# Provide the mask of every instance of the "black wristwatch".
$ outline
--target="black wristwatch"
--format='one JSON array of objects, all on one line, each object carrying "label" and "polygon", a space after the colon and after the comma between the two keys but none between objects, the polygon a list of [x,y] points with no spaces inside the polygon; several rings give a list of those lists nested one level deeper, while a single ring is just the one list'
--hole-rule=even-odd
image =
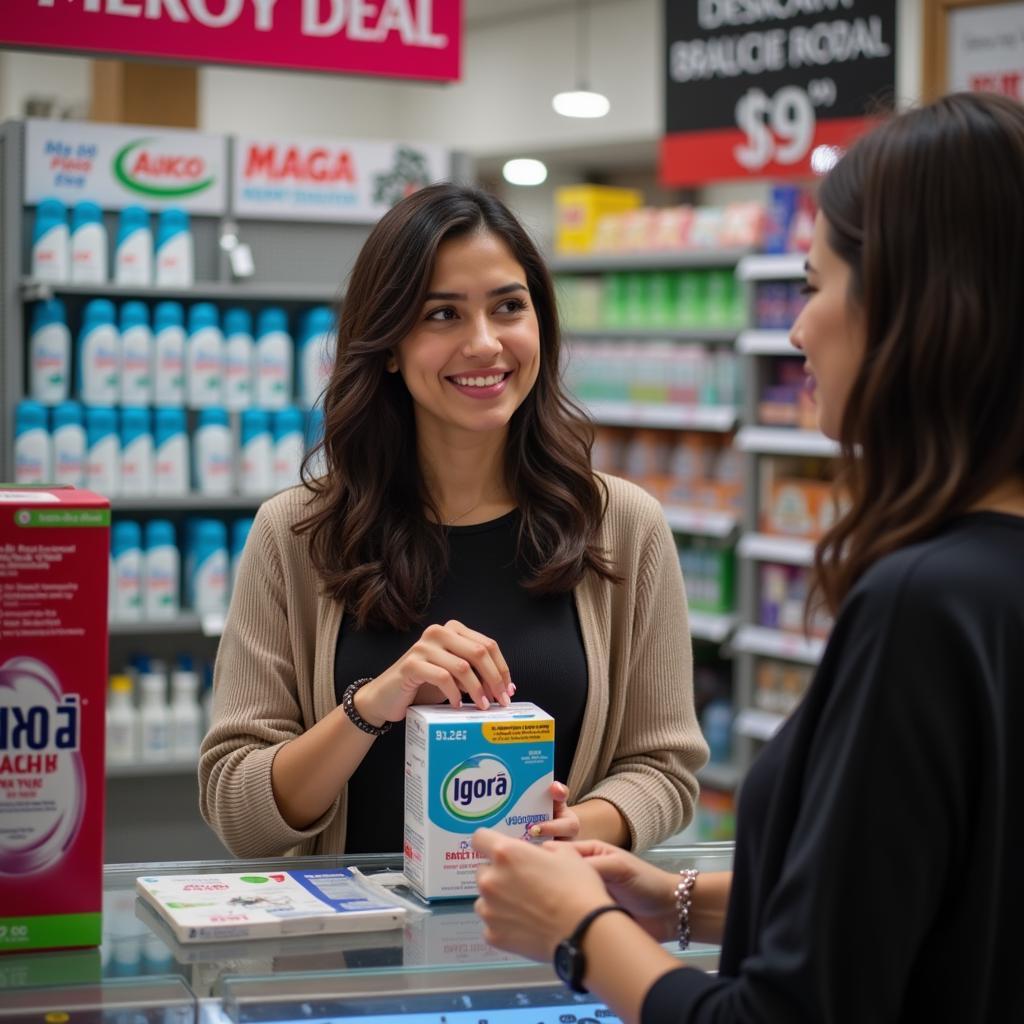
[{"label": "black wristwatch", "polygon": [[609,904],[598,907],[586,914],[569,937],[561,941],[556,948],[553,960],[555,971],[561,981],[576,993],[584,993],[588,991],[582,982],[586,972],[586,958],[581,946],[584,935],[596,918],[605,913],[612,911],[621,912],[633,917],[627,909],[617,904]]}]

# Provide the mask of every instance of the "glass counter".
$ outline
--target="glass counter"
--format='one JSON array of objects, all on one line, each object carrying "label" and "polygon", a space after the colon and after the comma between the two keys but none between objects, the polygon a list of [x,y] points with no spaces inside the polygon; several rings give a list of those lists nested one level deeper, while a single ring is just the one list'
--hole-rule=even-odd
[{"label": "glass counter", "polygon": [[[179,943],[157,915],[134,895],[135,878],[141,875],[314,869],[348,864],[393,883],[402,866],[400,854],[250,860],[231,860],[110,865],[104,871],[103,945],[95,950],[0,955],[0,1024],[10,1018],[20,1024],[196,1024],[337,1023],[350,1017],[408,1020],[410,1024],[444,1020],[449,1024],[487,1020],[493,1024],[520,1024],[512,1009],[530,1010],[524,1021],[551,1020],[594,1018],[594,1003],[578,1000],[557,983],[550,964],[535,964],[486,945],[471,899],[431,904],[428,912],[391,931],[294,936],[187,944]],[[672,872],[692,865],[708,871],[729,869],[732,858],[731,842],[655,848],[644,858]],[[686,952],[687,963],[713,970],[717,965],[717,947],[696,945]],[[170,991],[188,994],[184,1002],[168,1002]],[[607,1009],[597,1016],[609,1020]]]}]

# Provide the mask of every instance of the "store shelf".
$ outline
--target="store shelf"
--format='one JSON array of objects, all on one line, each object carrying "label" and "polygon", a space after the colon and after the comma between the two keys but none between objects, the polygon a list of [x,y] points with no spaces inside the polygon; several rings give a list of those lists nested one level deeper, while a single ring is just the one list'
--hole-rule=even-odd
[{"label": "store shelf", "polygon": [[801,566],[812,565],[815,542],[807,539],[786,537],[757,533],[748,533],[740,538],[737,551],[740,556],[755,561],[775,562]]},{"label": "store shelf", "polygon": [[692,430],[723,433],[733,430],[737,420],[737,409],[732,406],[708,406],[673,404],[653,404],[607,401],[589,401],[583,405],[597,424],[608,426],[643,427]]},{"label": "store shelf", "polygon": [[183,511],[249,511],[254,510],[271,496],[229,495],[220,496],[199,494],[190,494],[180,496],[114,497],[110,498],[111,510],[115,512],[160,512]]},{"label": "store shelf", "polygon": [[121,779],[197,775],[198,767],[196,760],[157,763],[113,764],[108,763],[106,767],[106,774],[108,778],[116,778]]},{"label": "store shelf", "polygon": [[624,340],[651,341],[663,341],[724,344],[732,344],[737,338],[738,332],[736,328],[691,328],[669,327],[660,328],[646,327],[598,327],[583,329],[565,329],[565,337],[570,341]]},{"label": "store shelf", "polygon": [[802,279],[805,275],[805,265],[807,257],[805,253],[789,253],[776,255],[748,255],[739,261],[737,267],[737,276],[742,280],[752,281],[763,280],[781,280]]},{"label": "store shelf", "polygon": [[738,620],[735,613],[712,613],[699,611],[691,609],[689,613],[689,625],[691,636],[695,639],[703,640],[718,644],[724,642],[729,636],[736,625]]},{"label": "store shelf", "polygon": [[762,741],[770,740],[786,720],[786,716],[756,708],[745,708],[740,711],[734,723],[734,729],[738,734]]},{"label": "store shelf", "polygon": [[724,248],[718,249],[665,250],[637,252],[633,251],[557,256],[549,261],[549,268],[554,273],[596,273],[641,270],[733,267],[750,254],[750,248]]},{"label": "store shelf", "polygon": [[736,444],[741,451],[763,454],[780,454],[833,456],[838,455],[840,448],[839,444],[816,431],[774,427],[747,426],[737,433]]},{"label": "store shelf", "polygon": [[126,286],[112,283],[86,284],[54,283],[23,279],[20,285],[23,301],[35,301],[49,299],[55,295],[150,300],[155,301],[163,299],[229,301],[334,303],[340,298],[339,286],[277,282],[253,282],[241,283],[210,281],[199,281],[187,287]]},{"label": "store shelf", "polygon": [[699,536],[704,536],[722,539],[730,537],[739,525],[739,513],[710,509],[704,509],[672,505],[664,505],[664,513],[671,529],[676,532]]},{"label": "store shelf", "polygon": [[731,763],[722,763],[710,762],[696,772],[698,780],[703,787],[725,791],[732,791],[738,788],[744,774],[739,767]]},{"label": "store shelf", "polygon": [[128,622],[114,621],[109,624],[109,632],[111,636],[201,635],[211,637],[218,637],[223,633],[224,616],[219,614],[207,614],[202,616],[191,613],[182,613],[172,619],[158,620],[144,620]]},{"label": "store shelf", "polygon": [[743,625],[733,635],[732,646],[737,651],[814,665],[820,660],[825,644],[824,639],[791,633],[756,625]]},{"label": "store shelf", "polygon": [[790,341],[789,331],[752,329],[743,331],[738,335],[736,343],[738,351],[743,354],[754,355],[773,355],[799,357],[800,353],[796,350]]}]

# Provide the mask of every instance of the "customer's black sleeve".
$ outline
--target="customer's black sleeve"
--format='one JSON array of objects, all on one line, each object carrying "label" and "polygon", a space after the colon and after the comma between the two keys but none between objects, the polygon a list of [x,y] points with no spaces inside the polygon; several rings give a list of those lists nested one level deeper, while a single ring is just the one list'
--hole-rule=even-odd
[{"label": "customer's black sleeve", "polygon": [[691,967],[670,972],[651,987],[643,1006],[643,1024],[753,1022],[857,1024],[897,1020],[917,959],[936,933],[937,899],[955,876],[969,824],[974,759],[985,705],[977,672],[977,637],[956,599],[904,566],[904,572],[880,575],[873,586],[859,589],[841,615],[819,673],[830,672],[826,695],[793,756],[803,759],[798,809],[778,879],[763,904],[756,949],[742,961],[737,977],[713,977]]}]

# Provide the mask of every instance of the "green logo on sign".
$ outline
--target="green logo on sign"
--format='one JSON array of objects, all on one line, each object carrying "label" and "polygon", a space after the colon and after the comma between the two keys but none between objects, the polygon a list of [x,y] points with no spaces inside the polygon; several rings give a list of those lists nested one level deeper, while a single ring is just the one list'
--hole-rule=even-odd
[{"label": "green logo on sign", "polygon": [[[162,199],[182,198],[200,193],[214,184],[215,176],[200,177],[206,172],[206,163],[201,156],[151,152],[146,147],[159,140],[152,138],[144,138],[130,143],[118,151],[114,158],[113,169],[115,177],[126,188],[146,197]],[[159,180],[179,182],[175,184],[156,184]]]}]

